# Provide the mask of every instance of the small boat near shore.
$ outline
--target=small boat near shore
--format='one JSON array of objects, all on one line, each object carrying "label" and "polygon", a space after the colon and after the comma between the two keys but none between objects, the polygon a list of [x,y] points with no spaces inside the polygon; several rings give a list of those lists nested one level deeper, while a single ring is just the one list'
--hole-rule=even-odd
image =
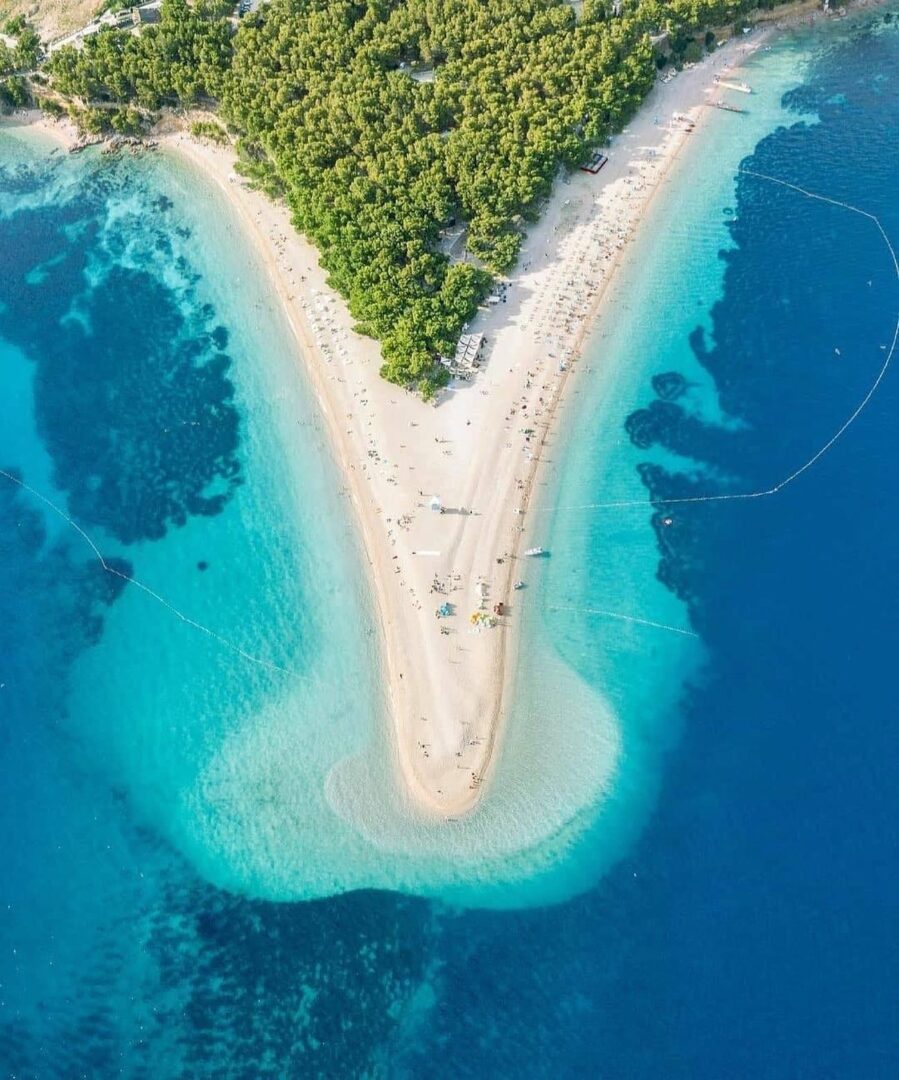
[{"label": "small boat near shore", "polygon": [[720,80],[716,79],[717,85],[724,88],[748,94],[752,94],[752,90],[750,86],[744,82],[735,82]]},{"label": "small boat near shore", "polygon": [[709,102],[709,104],[721,110],[737,114],[744,114],[748,111],[719,100]]},{"label": "small boat near shore", "polygon": [[526,549],[524,555],[531,557],[538,557],[547,554],[544,548],[537,546]]}]

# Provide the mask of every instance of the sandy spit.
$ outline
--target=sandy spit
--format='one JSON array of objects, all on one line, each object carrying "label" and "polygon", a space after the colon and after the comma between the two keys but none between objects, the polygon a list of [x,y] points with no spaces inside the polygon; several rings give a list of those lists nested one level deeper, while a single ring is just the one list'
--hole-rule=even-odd
[{"label": "sandy spit", "polygon": [[[160,131],[161,147],[193,165],[217,186],[264,263],[297,340],[297,361],[304,366],[326,421],[369,562],[379,623],[389,715],[384,727],[411,806],[426,816],[454,817],[473,809],[485,788],[499,747],[518,639],[519,609],[528,595],[512,587],[534,567],[524,545],[541,543],[538,532],[525,532],[529,500],[539,482],[544,444],[564,423],[568,384],[584,377],[579,360],[586,336],[613,315],[607,290],[650,202],[683,154],[716,99],[744,105],[744,95],[715,85],[715,76],[739,82],[739,62],[766,41],[767,29],[729,43],[669,81],[658,83],[626,131],[614,139],[607,164],[597,176],[581,172],[559,180],[538,224],[530,231],[502,301],[483,310],[468,329],[486,335],[485,357],[470,381],[455,380],[433,405],[379,379],[379,344],[355,333],[343,300],[330,289],[314,248],[293,229],[287,208],[250,189],[234,171],[233,152],[170,129]],[[36,125],[69,146],[74,139],[70,126],[27,112],[10,121]],[[505,605],[493,628],[472,627],[470,616],[477,610],[491,616],[497,603]],[[439,620],[434,612],[446,600],[455,611]],[[601,362],[592,364],[590,379],[607,377]],[[443,512],[430,508],[436,496]]]}]

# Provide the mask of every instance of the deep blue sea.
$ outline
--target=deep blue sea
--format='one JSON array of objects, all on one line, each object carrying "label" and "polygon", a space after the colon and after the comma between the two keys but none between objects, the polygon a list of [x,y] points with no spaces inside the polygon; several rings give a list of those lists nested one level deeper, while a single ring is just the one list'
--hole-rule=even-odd
[{"label": "deep blue sea", "polygon": [[[274,484],[261,464],[277,458],[281,426],[308,431],[308,451],[330,476],[314,414],[292,390],[263,293],[244,297],[259,326],[233,314],[190,237],[220,227],[159,198],[153,162],[72,164],[0,131],[0,469],[25,477],[98,537],[111,564],[156,584],[197,619],[226,633],[229,646],[201,641],[100,567],[80,538],[41,502],[10,482],[0,485],[0,1072],[9,1077],[323,1077],[892,1078],[899,1074],[899,849],[899,756],[892,663],[899,639],[896,473],[899,384],[891,368],[853,424],[814,465],[774,495],[746,500],[677,501],[769,490],[812,459],[864,399],[887,360],[899,313],[899,284],[883,234],[899,245],[899,20],[881,11],[783,38],[748,64],[750,116],[718,115],[659,205],[615,328],[597,328],[595,363],[629,349],[626,377],[579,402],[560,469],[538,628],[569,667],[612,699],[623,725],[624,771],[641,812],[615,864],[573,900],[515,911],[456,910],[441,902],[373,889],[293,904],[246,898],[246,878],[281,871],[275,842],[249,871],[235,857],[254,818],[244,799],[242,716],[290,693],[282,668],[324,672],[326,722],[368,732],[367,640],[315,617],[324,602],[318,548],[326,546],[333,604],[358,602],[357,554],[341,500],[311,474]],[[697,631],[701,656],[669,650],[666,630],[555,610],[591,605]],[[234,821],[204,818],[203,792],[234,780]],[[577,863],[605,862],[602,814]],[[256,790],[259,819],[272,824],[282,787]],[[246,359],[271,341],[271,384]],[[224,663],[232,644],[276,668]],[[818,201],[749,173],[762,173],[847,205]],[[208,719],[208,730],[169,720],[189,707]],[[277,728],[273,752],[288,757],[297,750]],[[263,588],[284,597],[254,608]],[[653,496],[657,506],[607,506]],[[239,748],[223,772],[219,747]]]}]

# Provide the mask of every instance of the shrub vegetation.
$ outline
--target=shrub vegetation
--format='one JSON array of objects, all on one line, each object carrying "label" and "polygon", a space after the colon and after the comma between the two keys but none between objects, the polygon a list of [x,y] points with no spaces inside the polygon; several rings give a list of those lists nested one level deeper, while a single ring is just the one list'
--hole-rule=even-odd
[{"label": "shrub vegetation", "polygon": [[[652,85],[658,65],[648,35],[665,30],[681,55],[699,51],[693,35],[741,16],[752,4],[736,0],[621,0],[584,0],[580,14],[561,0],[274,0],[233,27],[218,0],[164,0],[160,22],[139,33],[106,31],[87,39],[82,49],[59,49],[48,63],[54,89],[87,105],[113,101],[149,109],[213,103],[238,138],[242,172],[267,191],[287,199],[296,226],[316,243],[333,286],[345,297],[361,331],[381,340],[384,377],[428,394],[446,377],[438,358],[449,351],[491,286],[492,275],[514,265],[526,224],[535,220],[560,168],[573,169],[627,122]],[[469,260],[451,262],[440,250],[442,230],[461,220],[466,225]],[[425,68],[434,78],[415,78]]]}]

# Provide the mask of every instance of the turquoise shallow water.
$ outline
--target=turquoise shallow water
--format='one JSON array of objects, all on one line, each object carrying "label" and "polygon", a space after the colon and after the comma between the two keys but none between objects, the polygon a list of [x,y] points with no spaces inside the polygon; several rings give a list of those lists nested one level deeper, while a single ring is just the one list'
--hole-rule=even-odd
[{"label": "turquoise shallow water", "polygon": [[[516,700],[495,790],[493,829],[462,834],[459,849],[428,854],[428,832],[399,832],[389,798],[366,821],[339,813],[372,805],[358,775],[389,793],[368,601],[354,537],[279,315],[206,187],[169,161],[69,161],[3,130],[0,460],[77,515],[106,554],[251,655],[290,669],[290,675],[250,662],[101,571],[83,542],[40,503],[0,487],[0,842],[4,872],[0,889],[0,1066],[12,1076],[326,1076],[893,1077],[899,1057],[893,1021],[896,759],[889,705],[895,574],[891,378],[846,440],[785,497],[727,511],[671,508],[671,528],[649,513],[569,512],[568,506],[772,483],[819,446],[870,384],[897,305],[881,242],[843,214],[778,196],[734,175],[740,160],[872,209],[895,235],[896,23],[871,16],[784,41],[750,61],[750,115],[711,117],[704,168],[675,175],[621,283],[615,324],[599,328],[588,363],[617,373],[578,377],[536,539],[552,550],[529,597]],[[521,910],[454,910],[439,902],[369,888],[302,904],[261,899],[340,891],[356,880]],[[570,818],[569,791],[595,792],[596,761],[609,762],[605,793],[520,856],[520,838]],[[699,639],[584,610],[590,608],[696,630]],[[544,778],[540,821],[527,795],[535,772]],[[575,766],[567,791],[545,783]]]},{"label": "turquoise shallow water", "polygon": [[[88,768],[101,770],[108,783],[123,788],[134,811],[221,883],[265,892],[249,852],[274,845],[271,836],[249,836],[245,822],[229,821],[224,796],[206,799],[206,775],[224,748],[243,738],[247,724],[264,729],[260,783],[278,784],[271,760],[292,759],[294,780],[309,803],[323,798],[319,778],[338,752],[366,746],[379,713],[368,597],[339,482],[282,318],[260,272],[200,180],[169,160],[119,161],[47,159],[47,149],[5,138],[4,150],[30,189],[25,205],[15,190],[5,197],[17,209],[9,224],[26,243],[39,236],[40,262],[23,246],[21,257],[29,260],[20,293],[11,266],[4,374],[13,390],[5,403],[15,417],[14,440],[4,437],[5,462],[19,470],[26,482],[68,510],[106,555],[128,560],[131,575],[153,592],[127,587],[104,614],[102,635],[66,671],[66,732]],[[45,506],[30,500],[54,536],[69,528]],[[28,316],[40,321],[40,329],[17,333]]]},{"label": "turquoise shallow water", "polygon": [[[586,803],[578,816],[578,830],[564,867],[543,896],[592,884],[635,841],[654,805],[665,754],[680,736],[680,701],[685,688],[701,671],[707,655],[693,628],[686,602],[668,589],[657,573],[658,542],[639,469],[643,462],[705,474],[710,487],[722,479],[666,447],[636,445],[622,425],[653,377],[665,370],[676,372],[688,388],[678,402],[697,420],[729,428],[740,427],[740,418],[723,415],[713,381],[690,347],[691,335],[721,296],[725,265],[718,253],[729,246],[737,169],[761,138],[797,115],[786,107],[783,96],[798,85],[808,56],[805,44],[785,44],[750,56],[744,73],[755,90],[747,116],[715,112],[704,120],[699,147],[677,164],[652,203],[643,227],[610,289],[609,304],[588,343],[582,370],[566,389],[569,400],[541,496],[530,521],[533,540],[552,551],[529,598],[516,691],[517,711],[509,739],[514,756],[521,715],[538,724],[548,715],[606,730],[610,771],[600,797]],[[597,503],[637,504],[600,510],[590,508]],[[618,152],[635,153],[623,134]]]},{"label": "turquoise shallow water", "polygon": [[[34,621],[35,652],[22,654],[30,678],[57,682],[59,723],[71,761],[119,794],[134,820],[169,842],[202,876],[216,885],[267,899],[309,899],[367,885],[394,888],[470,903],[518,905],[568,893],[579,885],[559,869],[614,759],[615,724],[596,725],[589,707],[563,717],[557,708],[517,725],[499,779],[479,812],[452,828],[423,820],[407,805],[392,764],[372,611],[359,546],[289,330],[251,250],[206,182],[168,156],[110,161],[95,154],[70,159],[14,129],[4,136],[7,267],[3,334],[10,420],[2,446],[6,467],[29,487],[7,492],[53,539],[91,583],[78,602],[89,627],[81,643],[67,642],[64,664],[57,670],[55,620]],[[570,692],[586,703],[594,692],[574,680]],[[54,582],[62,596],[73,586],[62,570]],[[20,579],[10,577],[10,603],[14,604]],[[103,574],[97,550],[117,574]]]},{"label": "turquoise shallow water", "polygon": [[[512,706],[500,771],[481,810],[452,830],[417,819],[399,789],[390,756],[372,612],[358,547],[293,341],[260,267],[205,180],[166,156],[111,163],[97,156],[67,159],[29,138],[9,137],[6,200],[11,244],[17,244],[6,325],[11,422],[5,461],[71,520],[23,490],[19,495],[75,558],[93,554],[79,528],[141,588],[112,577],[115,597],[95,619],[89,647],[75,650],[59,680],[62,729],[79,766],[121,794],[135,819],[167,840],[211,883],[270,899],[306,899],[361,886],[393,887],[470,904],[513,906],[557,899],[585,887],[632,836],[653,772],[637,761],[620,701],[608,698],[609,669],[578,671],[570,656],[539,651],[556,627],[542,621],[523,651],[522,671],[540,671],[540,695],[523,682]],[[667,652],[658,683],[675,696],[680,652]],[[554,574],[563,573],[571,541],[559,534]],[[602,827],[608,854],[597,864],[593,825]],[[632,598],[639,586],[620,566],[618,584]],[[626,563],[639,575],[645,568],[646,543]],[[570,855],[587,835],[588,871]],[[38,648],[34,670],[49,670],[45,654]],[[568,481],[585,484],[576,458]],[[623,770],[623,750],[635,765]]]}]

